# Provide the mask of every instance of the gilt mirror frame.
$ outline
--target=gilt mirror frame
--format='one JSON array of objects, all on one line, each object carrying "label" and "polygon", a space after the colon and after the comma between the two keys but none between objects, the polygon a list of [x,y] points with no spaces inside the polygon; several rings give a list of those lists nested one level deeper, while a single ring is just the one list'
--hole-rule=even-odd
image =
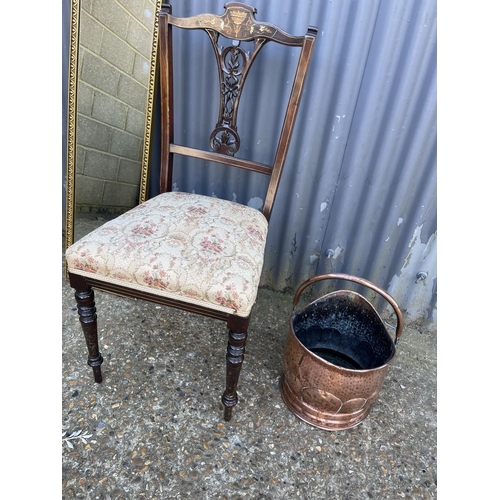
[{"label": "gilt mirror frame", "polygon": [[[77,125],[78,121],[78,87],[81,27],[80,25],[81,5],[84,0],[71,0],[71,10],[69,32],[68,90],[66,162],[66,190],[65,239],[65,247],[67,248],[74,243],[75,232],[76,186],[77,139],[78,135]],[[161,7],[161,0],[153,0],[154,6],[151,49],[149,63],[149,71],[145,107],[145,118],[139,189],[139,204],[146,201],[148,193],[149,167],[151,148],[152,125],[155,84],[156,61],[158,38],[158,14]]]}]

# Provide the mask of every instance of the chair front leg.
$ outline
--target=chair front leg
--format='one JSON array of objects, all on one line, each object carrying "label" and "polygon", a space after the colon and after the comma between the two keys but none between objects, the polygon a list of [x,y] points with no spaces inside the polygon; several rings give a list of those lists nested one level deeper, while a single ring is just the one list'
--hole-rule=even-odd
[{"label": "chair front leg", "polygon": [[96,383],[102,383],[101,365],[103,361],[102,355],[99,351],[97,329],[97,316],[94,298],[94,290],[88,285],[83,277],[69,273],[70,284],[75,290],[75,297],[81,324],[89,353],[88,358],[88,365],[93,368],[94,379]]},{"label": "chair front leg", "polygon": [[238,398],[236,390],[244,358],[244,354],[247,337],[247,333],[250,317],[244,318],[234,316],[230,316],[227,325],[229,330],[226,360],[227,367],[226,370],[226,388],[222,397],[222,402],[224,406],[224,418],[227,422],[231,420],[233,407],[237,404]]}]

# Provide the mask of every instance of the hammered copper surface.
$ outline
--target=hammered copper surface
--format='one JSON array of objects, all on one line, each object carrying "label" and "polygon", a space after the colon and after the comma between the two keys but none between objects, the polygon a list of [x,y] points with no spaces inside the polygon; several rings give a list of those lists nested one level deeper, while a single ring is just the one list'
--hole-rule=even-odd
[{"label": "hammered copper surface", "polygon": [[369,414],[370,408],[380,391],[390,362],[394,359],[396,343],[402,332],[402,314],[394,300],[384,291],[366,280],[343,274],[317,276],[304,283],[297,292],[294,301],[294,309],[302,292],[310,284],[323,279],[341,279],[356,282],[377,291],[392,305],[397,317],[396,338],[394,343],[380,317],[371,304],[362,296],[352,291],[342,290],[331,293],[313,302],[300,312],[307,311],[322,301],[337,305],[341,303],[349,303],[365,315],[369,315],[371,323],[383,330],[392,344],[391,354],[382,365],[368,369],[350,369],[335,365],[315,354],[300,342],[294,330],[295,311],[290,317],[289,332],[285,347],[282,376],[280,382],[280,388],[283,400],[291,411],[299,418],[310,424],[325,430],[344,430],[358,425]]}]

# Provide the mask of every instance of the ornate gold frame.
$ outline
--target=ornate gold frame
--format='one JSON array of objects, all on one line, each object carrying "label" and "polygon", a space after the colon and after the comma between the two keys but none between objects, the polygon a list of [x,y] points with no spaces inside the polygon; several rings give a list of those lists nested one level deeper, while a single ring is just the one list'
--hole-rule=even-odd
[{"label": "ornate gold frame", "polygon": [[154,102],[157,52],[158,48],[159,24],[159,13],[161,9],[162,0],[156,0],[154,25],[153,28],[153,35],[150,62],[150,70],[148,86],[147,103],[144,138],[143,159],[141,173],[139,203],[146,201],[148,192],[148,188],[149,168],[148,170],[151,141],[152,122]]},{"label": "ornate gold frame", "polygon": [[[66,206],[65,241],[67,249],[74,241],[75,203],[76,154],[77,134],[77,98],[78,76],[79,30],[80,8],[80,0],[71,0],[70,40],[68,74],[68,101],[67,124],[67,151],[66,174]],[[155,85],[157,47],[158,43],[158,31],[159,27],[158,16],[161,6],[161,0],[156,0],[153,31],[153,37],[150,62],[150,71],[148,83],[144,140],[139,191],[139,203],[144,202],[147,198],[149,171],[149,165]]]},{"label": "ornate gold frame", "polygon": [[74,182],[75,174],[76,156],[75,152],[76,146],[76,121],[77,103],[76,99],[77,89],[78,59],[79,23],[80,4],[78,0],[71,0],[70,34],[69,60],[68,69],[68,97],[67,120],[67,150],[66,173],[66,223],[65,225],[66,249],[72,244],[74,239],[74,217],[75,189]]}]

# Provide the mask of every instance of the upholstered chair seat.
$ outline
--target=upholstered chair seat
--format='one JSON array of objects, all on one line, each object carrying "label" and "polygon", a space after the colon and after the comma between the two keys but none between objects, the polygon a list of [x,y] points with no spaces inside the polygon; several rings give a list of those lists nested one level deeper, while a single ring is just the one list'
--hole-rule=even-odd
[{"label": "upholstered chair seat", "polygon": [[178,192],[166,192],[155,197],[101,226],[68,248],[66,254],[68,270],[73,273],[206,307],[244,317],[249,315],[256,298],[263,262],[268,223],[263,214],[255,209],[229,201],[207,196]]}]

